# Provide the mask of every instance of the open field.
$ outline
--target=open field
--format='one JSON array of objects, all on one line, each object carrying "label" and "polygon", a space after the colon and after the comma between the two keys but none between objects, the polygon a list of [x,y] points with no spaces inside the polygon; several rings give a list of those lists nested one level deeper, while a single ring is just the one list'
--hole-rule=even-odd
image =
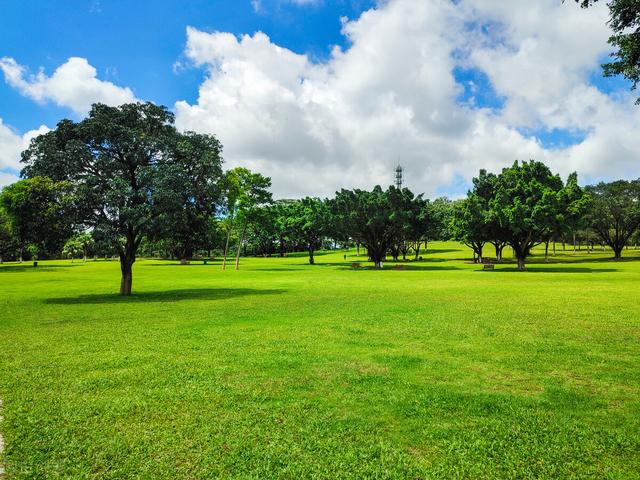
[{"label": "open field", "polygon": [[559,254],[548,264],[529,264],[529,272],[516,272],[513,264],[497,266],[493,273],[466,262],[471,253],[454,243],[434,243],[423,262],[412,262],[403,270],[350,270],[355,251],[343,262],[343,252],[317,255],[317,266],[307,266],[305,255],[280,258],[242,259],[242,270],[222,272],[218,264],[180,266],[176,262],[149,260],[134,265],[134,296],[118,297],[119,269],[117,262],[44,262],[36,270],[28,264],[0,266],[0,397],[4,405],[5,462],[9,478],[525,478],[640,478],[640,252],[627,251],[627,262],[606,261],[610,253]]}]

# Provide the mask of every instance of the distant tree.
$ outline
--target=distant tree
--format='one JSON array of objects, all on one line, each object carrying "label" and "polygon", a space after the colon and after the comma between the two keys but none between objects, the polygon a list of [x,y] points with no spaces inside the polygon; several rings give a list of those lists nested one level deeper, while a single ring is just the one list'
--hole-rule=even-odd
[{"label": "distant tree", "polygon": [[[185,164],[177,159],[175,148],[176,132],[173,115],[164,107],[148,103],[134,103],[116,107],[94,104],[87,118],[77,123],[67,120],[61,121],[55,130],[34,139],[22,157],[25,167],[22,173],[25,177],[45,176],[57,181],[66,181],[72,183],[77,202],[76,220],[78,229],[92,228],[101,231],[103,238],[112,240],[120,258],[121,276],[120,295],[130,295],[132,286],[132,267],[136,259],[138,248],[144,237],[152,234],[158,219],[164,212],[164,199],[175,193],[177,198],[184,198],[179,191],[173,192],[173,185],[165,180],[176,171],[176,164]],[[194,183],[200,181],[199,172],[186,172]],[[198,154],[189,154],[185,157],[194,158]]]},{"label": "distant tree", "polygon": [[[415,202],[414,206],[415,212],[408,217],[408,241],[405,242],[408,247],[413,250],[415,260],[418,260],[421,248],[424,243],[425,250],[430,239],[435,236],[438,228],[435,222],[435,217],[432,205],[429,201],[418,197]],[[403,252],[403,259],[406,259],[406,252]]]},{"label": "distant tree", "polygon": [[70,258],[72,263],[76,257],[78,257],[83,254],[84,248],[83,250],[83,245],[78,237],[79,236],[73,236],[66,242],[62,250],[62,255],[65,257]]},{"label": "distant tree", "polygon": [[[616,50],[610,55],[614,60],[602,66],[605,78],[620,75],[632,82],[632,90],[636,89],[640,79],[640,2],[636,0],[608,0],[607,4],[609,9],[610,18],[608,23],[614,33],[607,42]],[[598,2],[598,0],[576,0],[584,9]],[[640,97],[635,103],[640,105]]]},{"label": "distant tree", "polygon": [[453,238],[461,242],[471,248],[474,254],[474,258],[478,263],[482,263],[484,247],[488,240],[489,236],[489,226],[487,222],[486,215],[487,207],[480,197],[472,192],[469,192],[467,198],[454,202],[452,214],[449,227]]},{"label": "distant tree", "polygon": [[0,207],[0,264],[2,264],[4,260],[14,256],[16,252],[17,244],[15,237],[13,235],[9,217],[6,213],[3,208]]},{"label": "distant tree", "polygon": [[239,269],[239,257],[246,230],[252,220],[254,215],[258,215],[257,209],[270,203],[272,199],[269,189],[271,185],[271,179],[258,173],[254,173],[245,168],[238,167],[228,171],[224,175],[223,184],[224,208],[222,213],[223,219],[223,224],[227,234],[224,248],[222,269],[226,269],[226,264],[230,240],[233,232],[236,228],[238,240],[236,259],[236,269]]},{"label": "distant tree", "polygon": [[290,221],[288,226],[294,237],[299,239],[304,243],[305,247],[309,254],[309,263],[314,265],[314,255],[315,251],[321,248],[324,236],[328,234],[330,226],[331,216],[330,210],[327,203],[318,198],[314,198],[306,197],[292,204],[289,212],[291,216]]},{"label": "distant tree", "polygon": [[222,191],[221,144],[215,137],[191,132],[175,133],[170,143],[171,154],[163,167],[158,169],[157,188],[155,206],[159,213],[155,219],[151,237],[155,240],[165,239],[173,243],[175,254],[184,261],[190,260],[197,249],[207,249],[212,218],[219,208]]},{"label": "distant tree", "polygon": [[491,201],[495,197],[498,179],[498,176],[483,169],[479,173],[478,177],[473,179],[473,193],[476,197],[479,203],[479,207],[484,213],[484,229],[487,242],[493,245],[495,250],[495,257],[496,261],[501,261],[503,249],[507,244],[509,233],[508,229],[500,223],[498,212],[491,208]]},{"label": "distant tree", "polygon": [[568,178],[565,186],[561,193],[559,198],[561,210],[556,219],[556,224],[552,226],[548,234],[547,243],[545,251],[545,258],[548,254],[548,238],[560,237],[564,234],[568,234],[572,237],[575,253],[575,245],[577,232],[585,230],[588,226],[588,221],[586,213],[590,206],[591,197],[578,184],[577,173],[572,173]]},{"label": "distant tree", "polygon": [[89,251],[95,246],[95,242],[90,232],[81,232],[74,236],[77,240],[80,246],[81,246],[81,250],[83,255],[83,261],[86,262],[87,256]]},{"label": "distant tree", "polygon": [[429,214],[430,222],[428,234],[428,239],[431,241],[437,240],[442,241],[450,240],[453,236],[450,230],[451,219],[453,214],[453,202],[446,197],[439,197],[432,201],[429,206],[430,216]]},{"label": "distant tree", "polygon": [[613,250],[615,260],[622,259],[622,251],[629,240],[640,227],[640,180],[630,181],[619,180],[611,183],[602,183],[586,188],[592,201],[588,216],[588,220],[591,226],[605,243]]},{"label": "distant tree", "polygon": [[560,177],[551,173],[548,167],[543,163],[531,160],[520,163],[516,162],[510,167],[503,169],[496,182],[495,194],[490,203],[490,207],[495,213],[500,226],[505,228],[506,240],[513,249],[517,259],[519,271],[525,269],[525,262],[533,247],[542,242],[555,227],[559,219],[564,213],[564,206],[561,201],[564,185]]},{"label": "distant tree", "polygon": [[260,174],[252,172],[246,168],[238,167],[226,173],[225,178],[226,201],[228,220],[228,232],[223,263],[223,270],[226,266],[226,256],[228,252],[228,245],[231,232],[235,228],[237,232],[237,248],[235,262],[235,270],[239,269],[239,261],[242,246],[244,242],[247,229],[257,218],[260,214],[260,209],[272,202],[272,196],[269,190],[271,186],[271,179]]},{"label": "distant tree", "polygon": [[376,186],[372,191],[356,190],[340,190],[332,202],[333,210],[337,221],[351,238],[365,246],[368,252],[369,258],[374,262],[375,268],[382,268],[382,263],[388,250],[401,234],[403,226],[408,225],[408,218],[414,211],[414,195],[407,189],[399,189],[392,187],[385,191],[380,186]]},{"label": "distant tree", "polygon": [[32,244],[38,245],[39,250],[47,246],[63,243],[72,233],[72,220],[69,215],[69,211],[73,202],[73,198],[69,182],[57,182],[45,177],[35,176],[35,177],[18,181],[4,188],[0,194],[0,206],[8,217],[12,233],[18,243],[19,249],[19,260],[22,261],[23,252],[27,245]]}]

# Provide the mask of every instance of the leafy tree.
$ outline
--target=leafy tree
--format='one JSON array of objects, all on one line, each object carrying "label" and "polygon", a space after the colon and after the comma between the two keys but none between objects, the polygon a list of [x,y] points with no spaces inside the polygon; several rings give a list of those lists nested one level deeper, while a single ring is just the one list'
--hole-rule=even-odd
[{"label": "leafy tree", "polygon": [[[614,60],[603,65],[604,76],[609,77],[620,75],[632,82],[632,90],[636,89],[640,79],[640,2],[636,0],[609,0],[607,4],[609,9],[610,18],[608,23],[614,33],[607,42],[616,50],[611,55]],[[599,0],[574,0],[584,8],[594,5]],[[640,97],[635,103],[640,105]]]},{"label": "leafy tree", "polygon": [[526,259],[532,248],[546,238],[549,232],[553,230],[564,213],[566,206],[560,201],[564,186],[561,178],[557,175],[553,175],[544,163],[532,161],[519,163],[516,161],[510,168],[505,168],[497,178],[495,189],[495,196],[491,199],[490,207],[495,213],[496,218],[506,235],[506,240],[513,249],[517,259],[519,270],[524,270]]},{"label": "leafy tree", "polygon": [[155,206],[160,212],[156,219],[152,239],[157,240],[163,239],[172,242],[177,255],[184,261],[190,260],[197,249],[206,248],[210,239],[211,227],[210,222],[220,203],[222,176],[221,144],[214,136],[187,132],[183,134],[175,133],[171,143],[171,155],[164,166],[158,170],[157,191]]},{"label": "leafy tree", "polygon": [[486,217],[486,206],[480,197],[472,192],[469,191],[468,198],[454,202],[451,219],[449,227],[453,238],[461,242],[469,247],[473,250],[475,261],[482,263],[484,245],[486,244],[489,237],[489,228]]},{"label": "leafy tree", "polygon": [[69,216],[69,211],[72,201],[70,186],[69,182],[57,182],[49,178],[37,176],[28,179],[20,180],[4,188],[0,196],[0,206],[8,217],[12,232],[19,245],[19,256],[20,262],[25,247],[29,244],[38,244],[39,250],[60,244],[72,234],[72,220]]},{"label": "leafy tree", "polygon": [[83,252],[83,246],[78,236],[73,236],[66,242],[62,250],[62,254],[64,257],[71,258],[72,264],[76,257],[80,256]]},{"label": "leafy tree", "polygon": [[408,224],[408,219],[415,211],[415,203],[413,194],[407,189],[399,189],[392,187],[385,191],[380,186],[376,186],[372,191],[356,190],[342,190],[338,192],[332,203],[337,222],[352,239],[366,247],[370,258],[374,263],[375,268],[382,268],[382,263],[388,250],[402,232],[403,227]]},{"label": "leafy tree", "polygon": [[15,255],[17,247],[17,243],[12,231],[9,217],[6,213],[3,208],[0,207],[0,264],[2,264],[4,260]]},{"label": "leafy tree", "polygon": [[269,189],[271,185],[271,179],[242,167],[237,167],[225,173],[223,182],[224,186],[224,202],[223,219],[227,235],[223,257],[223,270],[226,269],[226,263],[230,240],[234,228],[238,230],[238,241],[236,259],[236,271],[239,267],[239,257],[247,228],[257,215],[260,207],[271,203],[272,199]]},{"label": "leafy tree", "polygon": [[[183,164],[176,157],[176,130],[173,125],[174,117],[166,108],[149,103],[133,103],[116,107],[94,104],[87,118],[77,123],[67,120],[61,121],[55,130],[34,139],[22,157],[25,167],[22,172],[25,177],[45,176],[57,181],[66,181],[72,183],[77,201],[76,221],[80,229],[92,228],[101,231],[105,238],[112,240],[120,258],[121,274],[120,295],[131,295],[132,269],[140,243],[144,237],[152,234],[166,205],[165,199],[172,194],[173,185],[166,179],[176,171],[176,163]],[[195,184],[200,179],[193,175],[192,179]],[[179,191],[176,196],[181,199]]]},{"label": "leafy tree", "polygon": [[594,186],[586,187],[592,202],[588,217],[589,223],[601,238],[614,252],[614,257],[617,261],[622,258],[622,251],[629,240],[640,227],[640,180],[630,181],[619,180],[611,183],[601,183]]},{"label": "leafy tree", "polygon": [[309,263],[314,265],[314,252],[321,248],[323,239],[329,230],[331,213],[328,204],[317,198],[306,197],[297,202],[291,204],[288,230],[293,233],[293,236],[301,240],[309,254]]}]

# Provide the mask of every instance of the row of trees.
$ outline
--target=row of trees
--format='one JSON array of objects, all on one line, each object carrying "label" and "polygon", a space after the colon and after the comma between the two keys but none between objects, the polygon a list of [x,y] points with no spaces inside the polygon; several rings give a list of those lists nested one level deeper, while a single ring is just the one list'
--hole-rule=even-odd
[{"label": "row of trees", "polygon": [[262,255],[307,250],[312,265],[316,250],[332,245],[363,247],[377,269],[388,255],[395,260],[412,252],[417,259],[428,241],[455,238],[472,247],[478,261],[482,261],[484,245],[492,243],[500,260],[503,247],[511,245],[521,269],[535,244],[567,239],[587,230],[612,248],[617,259],[640,225],[640,183],[620,181],[581,189],[574,173],[564,182],[541,162],[517,162],[497,175],[481,171],[466,199],[452,202],[445,198],[429,201],[405,188],[340,190],[332,199],[272,200],[270,179],[241,167],[223,172],[220,142],[213,136],[175,130],[173,116],[165,107],[141,103],[110,107],[96,103],[87,118],[77,123],[64,119],[55,130],[34,139],[22,156],[24,179],[4,188],[0,197],[0,257],[13,253],[21,259],[25,249],[31,256],[63,254],[72,258],[91,254],[118,255],[121,263],[121,295],[131,294],[133,265],[140,252],[161,252],[188,261],[196,251],[220,249],[224,269],[233,255],[237,270],[242,252]]},{"label": "row of trees", "polygon": [[514,164],[497,175],[482,170],[479,176],[473,180],[473,188],[464,200],[455,203],[451,224],[451,230],[453,237],[471,247],[478,261],[482,261],[484,247],[488,243],[494,246],[496,259],[501,260],[503,248],[508,245],[512,248],[520,269],[525,269],[525,262],[533,247],[544,243],[546,255],[550,244],[572,238],[574,246],[578,235],[597,238],[612,249],[616,260],[621,258],[623,249],[638,232],[640,225],[640,181],[619,181],[580,188],[575,173],[569,176],[566,183],[541,162],[531,161]]}]

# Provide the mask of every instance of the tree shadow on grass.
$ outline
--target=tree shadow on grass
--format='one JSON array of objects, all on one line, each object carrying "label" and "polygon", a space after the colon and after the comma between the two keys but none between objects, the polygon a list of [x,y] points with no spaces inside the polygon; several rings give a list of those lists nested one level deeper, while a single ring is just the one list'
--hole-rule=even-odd
[{"label": "tree shadow on grass", "polygon": [[208,288],[204,289],[191,289],[145,292],[134,292],[131,296],[125,297],[115,294],[92,294],[80,295],[76,297],[57,297],[45,299],[43,303],[50,304],[66,305],[85,304],[108,304],[158,302],[173,302],[193,300],[208,300],[212,301],[247,296],[279,295],[286,292],[286,290],[280,289],[263,289],[263,290],[247,288]]},{"label": "tree shadow on grass", "polygon": [[5,265],[0,266],[0,275],[4,274],[13,273],[21,273],[29,271],[36,272],[48,272],[55,271],[60,269],[64,269],[83,266],[82,263],[75,264],[61,265],[46,265],[35,267],[30,263],[27,264]]},{"label": "tree shadow on grass", "polygon": [[[505,267],[499,265],[492,272],[517,272],[524,273],[528,272],[533,273],[603,273],[609,273],[618,272],[618,269],[608,268],[598,268],[576,267],[567,266],[563,267],[554,266],[550,267],[527,266],[524,272],[520,272],[517,267],[513,266]],[[483,271],[482,269],[477,271]]]}]

